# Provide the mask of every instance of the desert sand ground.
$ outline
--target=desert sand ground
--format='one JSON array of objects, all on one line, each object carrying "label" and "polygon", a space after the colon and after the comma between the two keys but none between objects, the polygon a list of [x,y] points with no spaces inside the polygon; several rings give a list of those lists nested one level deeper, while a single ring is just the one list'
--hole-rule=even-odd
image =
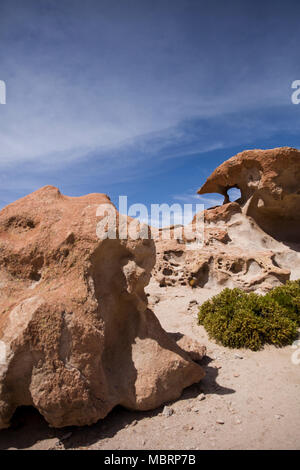
[{"label": "desert sand ground", "polygon": [[207,376],[199,383],[185,390],[183,394],[176,402],[168,403],[164,413],[164,406],[151,412],[139,412],[116,408],[103,420],[92,426],[79,428],[51,429],[37,411],[32,408],[19,409],[15,414],[11,429],[0,431],[0,449],[96,449],[100,450],[135,449],[164,450],[175,449],[186,450],[209,449],[300,449],[300,365],[294,365],[291,360],[292,347],[280,348],[268,347],[256,353],[248,350],[233,350],[225,348],[208,339],[205,329],[196,325],[197,306],[194,301],[200,304],[217,292],[210,289],[191,288],[186,286],[161,288],[153,280],[146,290],[149,296],[149,305],[167,331],[184,333],[198,340],[207,346],[207,355],[202,362]]}]

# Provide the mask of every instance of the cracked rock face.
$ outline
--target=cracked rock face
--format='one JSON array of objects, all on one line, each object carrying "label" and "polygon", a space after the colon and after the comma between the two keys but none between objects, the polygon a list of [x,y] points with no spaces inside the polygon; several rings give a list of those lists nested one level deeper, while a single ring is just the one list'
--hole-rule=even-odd
[{"label": "cracked rock face", "polygon": [[74,198],[64,196],[56,188],[47,186],[4,208],[0,214],[0,428],[8,427],[12,416],[18,406],[33,405],[52,426],[89,425],[106,416],[113,407],[119,404],[131,409],[144,410],[152,409],[167,401],[178,398],[184,388],[200,380],[204,375],[202,368],[164,331],[156,317],[148,308],[144,288],[149,281],[151,270],[155,262],[155,247],[152,240],[110,239],[101,240],[96,236],[97,208],[102,204],[111,204],[109,198],[101,193]]},{"label": "cracked rock face", "polygon": [[[153,274],[161,286],[188,285],[195,287],[217,288],[238,287],[248,291],[265,291],[290,279],[300,278],[300,151],[288,147],[269,150],[254,150],[242,152],[226,161],[215,170],[198,192],[199,194],[220,193],[224,195],[224,204],[204,211],[203,216],[203,246],[195,250],[187,249],[186,240],[178,239],[176,232],[180,228],[172,229],[172,240],[162,240],[160,233],[156,237],[157,259]],[[226,192],[233,187],[240,188],[241,198],[231,203]],[[190,225],[190,232],[195,225],[195,219]]]}]

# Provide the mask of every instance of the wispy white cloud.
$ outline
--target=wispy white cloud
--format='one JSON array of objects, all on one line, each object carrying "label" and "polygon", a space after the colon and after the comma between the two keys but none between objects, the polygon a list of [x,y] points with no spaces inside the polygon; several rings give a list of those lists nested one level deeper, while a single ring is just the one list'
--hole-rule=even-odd
[{"label": "wispy white cloud", "polygon": [[[199,163],[194,179],[185,185],[170,183],[167,191],[170,202],[174,188],[183,193],[174,196],[174,200],[184,203],[204,203],[206,208],[223,203],[218,195],[196,196],[184,188],[201,182],[209,173],[214,162],[206,152],[224,150],[221,157],[226,159],[226,148],[247,145],[259,140],[263,142],[276,133],[280,136],[287,132],[299,135],[300,117],[299,109],[290,102],[291,82],[300,77],[298,54],[299,34],[297,8],[293,8],[293,15],[285,6],[279,7],[274,1],[248,7],[236,2],[180,0],[154,2],[101,0],[41,1],[0,0],[0,78],[7,83],[7,104],[0,109],[0,206],[45,184],[55,184],[70,194],[80,194],[93,190],[117,192],[122,184],[128,188],[137,184],[147,175],[153,177],[152,195],[162,182],[168,164],[171,170],[180,160]],[[140,183],[139,198],[144,201],[144,188]],[[205,152],[207,173],[203,170]],[[278,138],[285,146],[290,143]]]},{"label": "wispy white cloud", "polygon": [[187,192],[183,194],[175,195],[173,197],[174,200],[181,201],[182,203],[193,204],[203,204],[206,209],[213,206],[222,205],[224,199],[221,195],[217,195],[217,194],[213,196],[209,195],[200,195],[196,194],[197,189],[193,192],[194,191],[187,191]]},{"label": "wispy white cloud", "polygon": [[[57,2],[54,7],[39,5],[32,1],[25,6],[14,1],[4,2],[0,34],[4,52],[1,58],[1,69],[7,84],[7,105],[0,109],[0,168],[29,161],[42,166],[67,164],[95,153],[104,161],[111,150],[121,151],[136,140],[139,147],[148,145],[152,135],[161,135],[151,142],[161,157],[161,150],[167,149],[172,139],[188,139],[195,144],[195,137],[182,131],[181,124],[195,119],[209,122],[218,119],[226,121],[228,114],[249,113],[254,110],[286,105],[289,101],[289,84],[294,78],[292,61],[287,59],[285,43],[278,42],[275,56],[273,45],[267,41],[259,42],[255,35],[262,25],[254,19],[253,43],[247,42],[247,57],[239,40],[245,33],[242,26],[245,19],[240,11],[241,23],[234,23],[228,14],[227,22],[212,20],[211,12],[182,8],[181,2],[174,2],[171,11],[162,1],[160,9],[148,8],[144,2],[132,2],[134,8],[131,12],[120,4],[113,9],[109,2],[91,2],[88,8],[80,2]],[[198,128],[198,146],[186,150],[190,152],[228,145],[216,135],[214,143]],[[182,153],[174,150],[164,156],[173,158]],[[125,164],[116,158],[113,163],[118,167]],[[228,56],[235,56],[235,63],[228,64]],[[290,33],[290,43],[294,42],[295,33]],[[247,16],[248,26],[252,24],[251,14]],[[244,122],[244,134],[247,134],[248,122]],[[290,48],[288,53],[290,60],[294,53]],[[127,153],[126,160],[132,161]]]}]

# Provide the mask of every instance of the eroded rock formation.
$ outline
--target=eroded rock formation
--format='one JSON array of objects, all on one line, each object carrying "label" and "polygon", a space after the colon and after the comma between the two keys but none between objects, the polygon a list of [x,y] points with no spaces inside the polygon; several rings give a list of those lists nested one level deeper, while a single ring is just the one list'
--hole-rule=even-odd
[{"label": "eroded rock formation", "polygon": [[0,211],[0,428],[7,427],[14,412],[19,405],[35,406],[52,426],[89,425],[106,416],[113,407],[119,404],[131,409],[144,410],[151,409],[179,396],[184,388],[200,380],[204,374],[202,368],[163,330],[154,314],[147,307],[147,298],[144,292],[155,260],[155,247],[152,240],[111,239],[101,240],[96,236],[96,211],[100,204],[111,204],[106,195],[93,194],[77,198],[66,197],[53,187],[47,186],[8,206]]},{"label": "eroded rock formation", "polygon": [[267,150],[251,150],[242,152],[226,161],[216,169],[199,190],[198,194],[219,193],[224,195],[224,204],[229,203],[228,190],[232,188],[239,188],[241,192],[239,203],[243,208],[244,213],[254,219],[263,230],[281,241],[287,241],[300,242],[300,151],[294,148],[284,147]]},{"label": "eroded rock formation", "polygon": [[[180,228],[172,228],[172,240],[162,240],[162,231],[156,234],[157,261],[154,270],[154,275],[161,286],[184,285],[219,288],[230,287],[240,287],[248,291],[254,290],[265,291],[288,280],[300,277],[300,257],[299,253],[300,231],[300,152],[289,147],[269,150],[253,150],[243,152],[225,162],[216,169],[201,188],[198,194],[219,193],[224,194],[224,204],[204,211],[202,236],[203,246],[197,249],[190,248],[185,237],[178,236]],[[227,192],[232,187],[240,188],[241,198],[230,203]],[[195,218],[190,227],[186,227],[190,233],[195,224]]]}]

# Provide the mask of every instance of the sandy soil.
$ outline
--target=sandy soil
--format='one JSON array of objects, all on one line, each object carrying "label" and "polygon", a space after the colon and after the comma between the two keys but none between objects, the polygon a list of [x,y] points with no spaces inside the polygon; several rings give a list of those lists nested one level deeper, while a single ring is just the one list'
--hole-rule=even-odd
[{"label": "sandy soil", "polygon": [[207,375],[201,382],[185,390],[180,399],[166,405],[171,409],[167,416],[163,407],[151,412],[132,412],[119,407],[113,410],[107,418],[90,427],[78,428],[51,429],[37,411],[32,408],[22,408],[16,412],[11,429],[0,431],[0,449],[148,449],[152,450],[165,449],[195,450],[200,449],[300,449],[300,365],[294,365],[291,360],[292,347],[281,348],[267,347],[263,351],[231,350],[220,346],[209,340],[204,329],[198,326],[196,321],[197,305],[189,303],[194,300],[200,304],[215,293],[210,289],[192,289],[188,287],[178,287],[160,288],[153,281],[147,288],[150,305],[167,331],[184,333],[199,340],[207,346],[207,356],[202,362]]}]

